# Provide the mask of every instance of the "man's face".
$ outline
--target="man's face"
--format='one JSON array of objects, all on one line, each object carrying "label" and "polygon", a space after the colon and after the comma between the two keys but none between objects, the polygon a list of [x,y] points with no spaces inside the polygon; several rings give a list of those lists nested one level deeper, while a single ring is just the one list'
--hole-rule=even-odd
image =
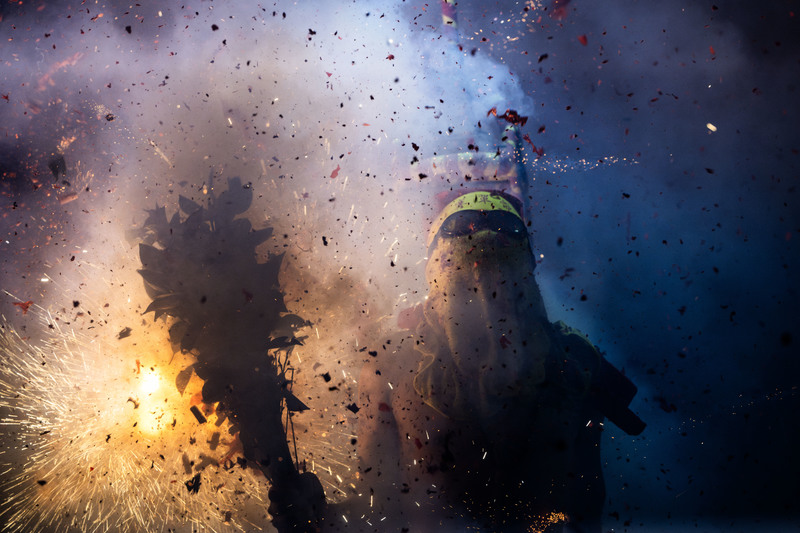
[{"label": "man's face", "polygon": [[515,237],[489,230],[480,230],[475,233],[438,239],[429,259],[425,273],[430,289],[425,312],[426,321],[430,329],[425,342],[438,361],[438,371],[451,374],[446,379],[455,391],[470,390],[476,392],[468,397],[459,393],[451,401],[460,405],[459,409],[488,416],[506,402],[508,398],[521,394],[524,388],[541,382],[544,378],[544,358],[550,344],[542,327],[547,317],[533,273],[535,263],[526,234]]}]

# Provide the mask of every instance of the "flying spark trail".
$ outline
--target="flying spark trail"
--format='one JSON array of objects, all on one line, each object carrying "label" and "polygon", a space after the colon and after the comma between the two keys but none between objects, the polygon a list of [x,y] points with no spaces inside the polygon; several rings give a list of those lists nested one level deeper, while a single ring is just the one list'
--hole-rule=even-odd
[{"label": "flying spark trail", "polygon": [[[211,530],[248,530],[266,520],[266,481],[252,469],[241,469],[234,460],[224,464],[216,459],[234,445],[226,424],[198,426],[175,388],[166,385],[174,379],[171,367],[163,367],[156,361],[146,361],[143,355],[90,339],[81,332],[65,328],[48,311],[34,307],[48,334],[38,343],[24,337],[3,318],[0,328],[0,424],[3,428],[0,461],[2,499],[0,517],[8,531],[120,531],[191,530],[201,526]],[[187,490],[186,481],[200,474],[201,486],[195,493]],[[211,450],[212,432],[222,432],[218,448]],[[138,374],[133,360],[142,357],[143,367]],[[191,394],[200,384],[190,384],[185,394]],[[127,400],[135,396],[140,405]]]},{"label": "flying spark trail", "polygon": [[586,159],[552,158],[548,157],[540,159],[536,159],[528,162],[532,167],[535,173],[541,173],[558,174],[582,172],[603,168],[604,166],[617,165],[625,166],[638,164],[637,160],[630,158],[621,158],[614,156],[605,156],[591,161]]}]

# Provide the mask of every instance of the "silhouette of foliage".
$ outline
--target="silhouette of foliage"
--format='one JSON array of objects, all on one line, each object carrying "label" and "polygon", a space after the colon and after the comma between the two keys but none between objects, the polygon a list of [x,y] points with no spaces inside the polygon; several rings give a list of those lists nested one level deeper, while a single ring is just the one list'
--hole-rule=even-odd
[{"label": "silhouette of foliage", "polygon": [[172,317],[169,334],[173,349],[194,354],[196,362],[179,372],[175,385],[182,394],[193,372],[204,381],[202,395],[204,404],[215,404],[218,417],[230,419],[232,432],[237,432],[247,460],[257,464],[271,482],[270,498],[273,523],[279,531],[304,531],[314,527],[324,505],[324,493],[316,475],[298,472],[290,452],[283,417],[293,411],[302,411],[309,408],[292,393],[292,370],[288,363],[290,351],[303,341],[295,336],[298,329],[307,324],[302,318],[288,313],[279,282],[279,272],[284,255],[273,255],[264,262],[258,262],[255,248],[272,237],[272,228],[254,229],[246,218],[239,218],[252,204],[252,189],[237,178],[229,178],[227,190],[217,195],[209,194],[206,207],[184,196],[179,197],[179,210],[168,219],[164,205],[152,209],[139,232],[140,274],[151,302],[143,314],[153,313],[154,319]]}]

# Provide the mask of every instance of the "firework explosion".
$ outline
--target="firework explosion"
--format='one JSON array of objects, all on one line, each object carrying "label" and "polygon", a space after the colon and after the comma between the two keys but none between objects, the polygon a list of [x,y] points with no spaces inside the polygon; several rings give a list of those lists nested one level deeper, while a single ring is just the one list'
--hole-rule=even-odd
[{"label": "firework explosion", "polygon": [[[63,309],[55,316],[37,304],[10,297],[19,313],[27,318],[25,332],[44,332],[36,342],[5,322],[3,329],[2,405],[4,417],[3,492],[8,495],[0,511],[13,531],[36,529],[115,530],[132,531],[193,528],[200,525],[211,530],[247,530],[269,527],[268,491],[272,474],[242,434],[292,445],[287,451],[302,469],[318,476],[331,503],[356,494],[354,417],[358,407],[353,403],[355,380],[348,371],[357,355],[349,340],[322,337],[317,327],[300,337],[308,345],[304,356],[301,340],[287,338],[304,322],[295,314],[274,315],[275,324],[261,323],[270,309],[286,312],[277,279],[282,256],[257,263],[254,247],[272,232],[269,228],[253,234],[246,218],[232,219],[250,205],[230,198],[251,192],[237,180],[230,180],[228,190],[217,197],[209,186],[209,210],[181,197],[181,207],[196,214],[182,219],[177,211],[168,223],[164,207],[151,210],[140,231],[128,231],[129,237],[141,239],[143,287],[154,300],[148,305],[138,290],[129,291],[128,304],[117,314],[90,294],[106,287],[124,287],[133,280],[113,276],[74,303],[72,312]],[[306,402],[317,407],[314,419],[292,414],[309,408],[285,388],[286,408],[257,401],[247,391],[254,368],[246,368],[249,361],[269,372],[267,361],[280,370],[281,388],[298,381]],[[341,320],[335,304],[307,297],[297,310],[323,305],[333,321]],[[309,273],[287,267],[288,287],[296,291],[309,281]],[[273,410],[278,424],[272,435],[263,435],[263,418],[252,409]],[[132,310],[162,317],[153,323],[142,320],[135,333],[124,323],[136,323]],[[99,321],[117,333],[108,339],[91,332]],[[118,267],[130,261],[135,247],[127,245],[128,252],[109,261]],[[334,374],[326,355],[338,351],[341,369]],[[68,295],[72,291],[45,275],[41,280]],[[247,314],[247,308],[253,301],[268,306]],[[195,292],[213,305],[198,307]],[[312,371],[293,372],[293,363]],[[236,249],[219,255],[218,246]],[[234,388],[245,390],[236,394],[221,391]],[[84,262],[103,272],[103,266]],[[198,238],[209,241],[197,248]],[[254,254],[238,253],[249,247]]]},{"label": "firework explosion", "polygon": [[[40,234],[63,233],[78,213],[93,214],[97,235],[84,227],[73,233],[72,258],[92,270],[80,278],[83,291],[102,293],[128,286],[128,303],[111,314],[96,296],[92,310],[114,334],[105,339],[51,303],[76,292],[76,287],[43,274],[49,286],[35,302],[18,300],[13,303],[41,323],[24,329],[6,323],[3,332],[3,424],[4,503],[0,512],[13,530],[72,528],[78,530],[240,529],[269,528],[269,483],[242,434],[259,425],[248,404],[225,390],[242,384],[243,369],[229,355],[245,352],[241,339],[259,339],[258,357],[274,358],[300,404],[313,410],[302,415],[285,408],[281,420],[292,457],[301,469],[317,475],[331,503],[358,495],[356,468],[356,377],[367,353],[393,326],[392,313],[414,301],[415,269],[424,262],[424,250],[415,246],[430,211],[432,193],[448,184],[408,180],[403,146],[412,145],[414,158],[430,156],[444,143],[451,153],[464,153],[469,142],[456,135],[445,141],[433,132],[442,118],[471,131],[493,106],[528,101],[512,79],[490,59],[459,52],[441,62],[435,40],[422,45],[424,66],[441,68],[442,75],[429,77],[426,89],[411,89],[406,101],[439,91],[450,96],[455,80],[485,69],[494,81],[468,82],[468,94],[434,111],[422,148],[397,133],[393,115],[411,113],[404,103],[384,103],[370,123],[360,123],[369,144],[358,146],[329,135],[339,120],[322,116],[315,127],[322,133],[316,155],[311,151],[316,139],[302,139],[305,156],[288,165],[284,153],[297,151],[283,139],[302,135],[301,119],[282,125],[283,117],[243,112],[244,107],[278,102],[266,80],[257,84],[247,73],[248,97],[229,90],[219,98],[227,139],[214,156],[225,162],[210,164],[210,175],[229,174],[235,159],[255,183],[237,181],[228,189],[228,199],[243,187],[259,193],[247,218],[239,216],[250,204],[234,207],[223,223],[205,220],[199,211],[212,197],[225,204],[212,181],[179,180],[192,165],[175,143],[186,113],[206,106],[208,94],[189,92],[168,113],[177,130],[145,127],[150,118],[129,116],[119,106],[84,99],[76,103],[52,95],[65,80],[95,60],[86,52],[70,51],[64,58],[43,66],[35,81],[35,102],[14,110],[20,116],[33,115],[20,149],[30,155],[30,168],[21,174],[45,194],[20,206],[48,214],[37,223]],[[95,209],[105,191],[121,199],[122,184],[95,176],[103,169],[122,168],[131,151],[143,159],[143,190],[128,197],[145,232],[127,237],[143,241],[137,266],[135,244],[114,241],[125,222]],[[282,328],[276,322],[237,324],[242,303],[281,300],[286,292],[284,314],[310,320],[296,338],[304,344],[266,348]],[[542,148],[528,139],[531,165],[553,173],[598,167],[601,163],[542,157]],[[419,68],[417,61],[390,38],[391,62],[361,73],[359,79],[393,74],[395,55],[408,72]],[[263,245],[257,208],[271,224],[284,215],[290,222],[276,225],[277,243]],[[210,242],[199,227],[217,229],[229,225],[246,237]],[[110,240],[118,255],[94,264],[82,259],[107,247]],[[305,181],[286,189],[292,174],[324,175],[324,182]],[[49,149],[38,133],[48,121],[56,125],[49,134]],[[403,189],[410,206],[399,207],[392,187]],[[165,269],[159,256],[176,247],[175,260]],[[148,311],[167,322],[145,323],[138,315]],[[145,300],[135,269],[140,267],[151,303]],[[297,48],[276,46],[275,53],[291,58]],[[174,246],[172,232],[187,229],[181,246]],[[386,47],[386,35],[379,29],[369,38]],[[300,107],[285,91],[280,96],[293,110]],[[469,118],[462,117],[463,103],[476,104]],[[43,262],[45,269],[66,264],[59,258]],[[532,11],[526,9],[515,22],[525,26]],[[337,32],[314,38],[336,44]],[[279,206],[260,198],[293,198]],[[344,81],[328,73],[330,90]],[[271,271],[267,284],[257,285],[263,270]],[[158,93],[177,76],[159,79]],[[189,120],[190,127],[203,124],[203,113]],[[395,270],[391,276],[374,274],[388,265]],[[25,221],[16,226],[37,240]],[[192,154],[199,145],[202,134],[192,136]],[[273,145],[266,149],[263,134],[272,133]],[[214,267],[214,252],[228,260]],[[385,179],[396,167],[404,177]],[[168,175],[162,184],[146,174]],[[219,24],[209,9],[207,26]],[[141,177],[125,170],[125,182]],[[4,186],[23,183],[16,174]],[[143,213],[144,198],[156,208]],[[228,268],[237,256],[242,269]],[[88,307],[89,297],[82,295],[80,308]],[[105,22],[96,13],[89,22]],[[356,92],[345,85],[348,100]],[[478,43],[480,34],[465,39]]]},{"label": "firework explosion", "polygon": [[[397,326],[398,311],[414,306],[424,294],[425,233],[435,216],[434,196],[451,185],[432,172],[408,174],[415,163],[491,152],[499,140],[490,121],[519,111],[524,163],[533,184],[529,214],[547,307],[588,333],[631,373],[659,437],[623,442],[613,434],[604,444],[610,498],[606,520],[611,525],[716,512],[729,521],[730,509],[796,509],[788,491],[768,473],[796,469],[797,459],[783,433],[798,396],[753,405],[747,402],[795,376],[781,354],[795,342],[783,283],[797,261],[791,162],[795,152],[791,68],[795,61],[796,12],[779,5],[721,6],[528,0],[524,2],[459,3],[457,49],[434,4],[409,2],[277,2],[270,6],[221,0],[212,3],[16,2],[0,7],[0,30],[3,34],[0,172],[2,211],[0,329],[0,524],[10,531],[109,531],[270,530],[270,481],[245,451],[234,409],[204,396],[205,382],[196,372],[201,347],[173,343],[176,330],[190,331],[160,303],[155,323],[141,275],[140,235],[124,235],[159,209],[183,223],[194,209],[220,193],[219,186],[237,175],[253,192],[253,207],[243,215],[253,228],[274,227],[273,241],[257,245],[257,264],[283,254],[279,275],[286,311],[307,324],[291,334],[303,345],[265,351],[287,375],[293,396],[309,410],[281,413],[282,434],[298,467],[319,477],[337,525],[360,519],[337,504],[359,496],[356,459],[359,368]],[[218,288],[246,302],[248,282]],[[745,401],[725,417],[706,410],[729,407],[728,397]],[[394,522],[392,514],[368,519],[375,527]]]},{"label": "firework explosion", "polygon": [[[200,425],[185,406],[190,402],[186,397],[199,392],[200,383],[191,383],[183,397],[172,387],[176,374],[164,347],[153,341],[147,345],[133,346],[123,340],[114,345],[93,339],[60,323],[57,318],[38,306],[31,310],[46,328],[46,336],[34,344],[5,322],[0,335],[3,362],[0,379],[4,433],[3,452],[3,494],[2,517],[10,531],[152,531],[201,526],[213,531],[260,528],[265,524],[265,481],[253,470],[236,466],[236,444],[225,423]],[[159,337],[156,330],[149,337]]]}]

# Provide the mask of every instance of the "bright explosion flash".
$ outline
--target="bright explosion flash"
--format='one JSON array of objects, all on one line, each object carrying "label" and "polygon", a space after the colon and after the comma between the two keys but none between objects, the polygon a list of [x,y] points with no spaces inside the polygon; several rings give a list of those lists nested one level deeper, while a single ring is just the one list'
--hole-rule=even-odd
[{"label": "bright explosion flash", "polygon": [[235,460],[237,441],[228,431],[228,424],[199,426],[172,387],[166,385],[170,378],[154,365],[137,369],[132,355],[87,339],[79,333],[63,328],[45,311],[40,316],[49,327],[49,335],[43,342],[33,344],[4,322],[0,331],[0,405],[3,429],[2,470],[2,505],[0,515],[9,531],[58,530],[103,531],[150,531],[202,526],[210,531],[262,529],[266,523],[266,481],[251,468],[242,469]]}]

